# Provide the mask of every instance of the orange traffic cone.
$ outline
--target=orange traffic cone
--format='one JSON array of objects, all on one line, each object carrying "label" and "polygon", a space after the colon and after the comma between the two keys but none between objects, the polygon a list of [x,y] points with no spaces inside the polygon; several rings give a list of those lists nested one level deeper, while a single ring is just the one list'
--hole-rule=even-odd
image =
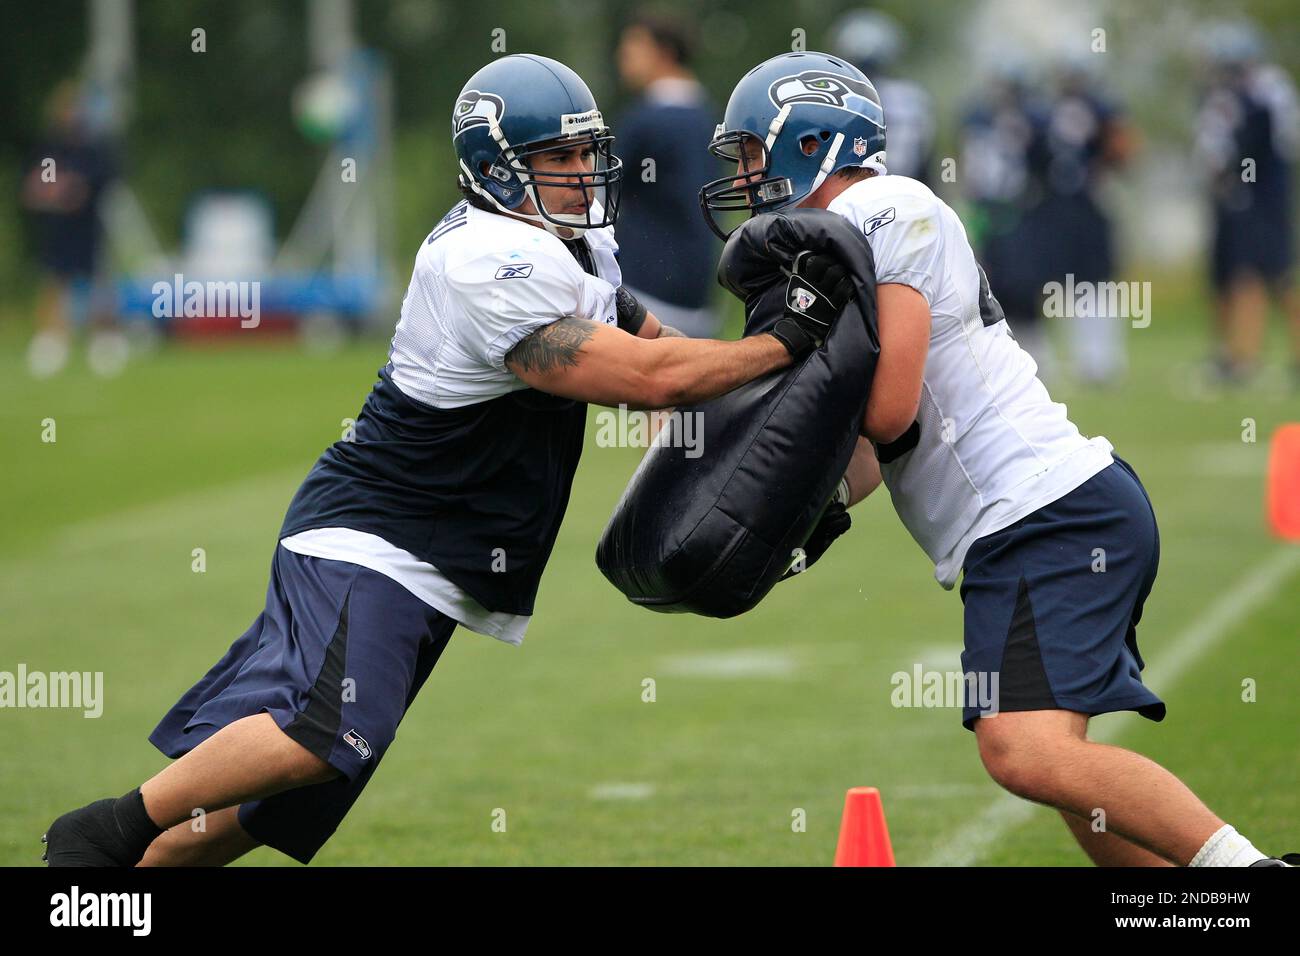
[{"label": "orange traffic cone", "polygon": [[876,787],[855,787],[847,791],[840,832],[834,863],[835,867],[892,867],[896,865],[888,833],[880,793]]},{"label": "orange traffic cone", "polygon": [[1300,423],[1282,425],[1275,433],[1272,439],[1268,471],[1267,502],[1269,524],[1274,534],[1284,539],[1300,540]]}]

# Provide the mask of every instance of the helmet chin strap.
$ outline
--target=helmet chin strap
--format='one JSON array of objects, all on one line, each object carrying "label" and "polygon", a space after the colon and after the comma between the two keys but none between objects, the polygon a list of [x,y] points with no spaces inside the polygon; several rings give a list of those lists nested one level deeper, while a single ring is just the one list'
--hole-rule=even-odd
[{"label": "helmet chin strap", "polygon": [[822,163],[809,191],[809,195],[814,194],[834,169],[837,156],[845,138],[843,132],[837,132],[833,140],[831,147]]},{"label": "helmet chin strap", "polygon": [[[591,227],[583,225],[563,225],[552,222],[539,215],[528,214],[515,209],[510,209],[502,204],[489,192],[484,190],[461,160],[462,178],[474,194],[482,198],[504,215],[536,224],[560,238],[566,240],[579,238]],[[535,208],[540,208],[539,200],[531,182],[525,182],[524,187]]]},{"label": "helmet chin strap", "polygon": [[785,121],[791,110],[791,104],[785,104],[779,111],[770,124],[765,142],[766,154],[770,157],[771,151],[776,139],[784,125]]},{"label": "helmet chin strap", "polygon": [[[583,225],[569,225],[566,221],[564,214],[554,214],[554,218],[560,220],[563,225],[554,222],[539,215],[535,216],[523,215],[529,220],[540,224],[548,231],[563,239],[572,239],[581,237],[590,227],[585,224],[590,218],[590,205],[588,205],[589,215],[583,218]],[[524,182],[525,191],[532,200],[535,209],[540,210],[544,207],[535,185],[530,179]],[[517,212],[513,215],[522,215]]]}]

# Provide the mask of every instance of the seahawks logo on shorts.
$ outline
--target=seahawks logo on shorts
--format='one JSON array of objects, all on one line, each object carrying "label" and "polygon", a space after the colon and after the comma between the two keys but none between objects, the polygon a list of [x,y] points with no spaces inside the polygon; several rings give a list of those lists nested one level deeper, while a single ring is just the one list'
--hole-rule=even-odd
[{"label": "seahawks logo on shorts", "polygon": [[875,122],[882,123],[883,119],[878,95],[870,83],[820,70],[811,70],[777,79],[769,86],[769,99],[779,108],[791,103],[809,103],[826,105],[851,111]]},{"label": "seahawks logo on shorts", "polygon": [[494,122],[499,122],[504,112],[504,104],[502,98],[494,94],[481,92],[477,90],[468,90],[456,103],[453,113],[453,137],[457,136],[474,126],[487,126]]},{"label": "seahawks logo on shorts", "polygon": [[371,756],[372,752],[371,748],[367,741],[353,729],[345,733],[343,737],[344,741],[356,749],[363,759],[367,759]]}]

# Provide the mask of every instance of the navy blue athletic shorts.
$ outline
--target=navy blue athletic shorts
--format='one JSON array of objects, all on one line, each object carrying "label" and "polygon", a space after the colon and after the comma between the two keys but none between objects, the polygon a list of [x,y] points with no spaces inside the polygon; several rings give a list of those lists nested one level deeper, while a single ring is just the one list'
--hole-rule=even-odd
[{"label": "navy blue athletic shorts", "polygon": [[[960,592],[964,605],[965,645],[961,660],[963,673],[976,675],[971,697],[981,678],[987,691],[993,689],[991,674],[997,674],[996,697],[992,711],[1003,712],[1057,709],[1093,715],[1131,709],[1156,722],[1165,718],[1165,704],[1140,681],[1144,664],[1136,641],[1136,627],[1156,576],[1159,557],[1159,537],[1153,510],[1138,477],[1127,463],[1116,457],[1115,462],[1069,493],[1007,527],[977,540],[967,552]],[[962,724],[970,731],[982,712],[977,700],[967,699]]]},{"label": "navy blue athletic shorts", "polygon": [[1216,291],[1224,291],[1239,277],[1254,277],[1274,286],[1285,284],[1293,273],[1293,226],[1289,208],[1285,205],[1275,208],[1253,208],[1239,212],[1217,210],[1214,221],[1211,248],[1211,278]]},{"label": "navy blue athletic shorts", "polygon": [[170,709],[148,739],[168,757],[179,758],[230,722],[267,711],[287,735],[342,773],[341,777],[242,804],[238,812],[239,824],[255,839],[306,864],[334,832],[370,778],[397,731],[397,727],[446,646],[457,624],[384,575],[351,563],[301,555],[277,545],[264,610],[217,664]]}]

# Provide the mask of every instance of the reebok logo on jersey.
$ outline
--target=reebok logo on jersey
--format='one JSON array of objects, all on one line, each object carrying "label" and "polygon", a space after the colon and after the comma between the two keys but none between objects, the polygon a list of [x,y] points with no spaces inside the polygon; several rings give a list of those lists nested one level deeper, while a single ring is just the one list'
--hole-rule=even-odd
[{"label": "reebok logo on jersey", "polygon": [[371,756],[372,752],[371,748],[367,741],[362,737],[353,729],[344,734],[344,741],[356,749],[363,759],[367,759]]},{"label": "reebok logo on jersey", "polygon": [[791,295],[791,307],[800,312],[805,312],[813,306],[818,298],[810,291],[804,288],[800,287],[794,290]]},{"label": "reebok logo on jersey", "polygon": [[529,277],[534,266],[529,263],[520,263],[518,264],[509,264],[501,266],[497,271],[495,277],[498,280],[514,278],[525,278]]},{"label": "reebok logo on jersey", "polygon": [[895,207],[888,207],[864,221],[863,226],[864,236],[870,236],[876,229],[895,220]]}]

